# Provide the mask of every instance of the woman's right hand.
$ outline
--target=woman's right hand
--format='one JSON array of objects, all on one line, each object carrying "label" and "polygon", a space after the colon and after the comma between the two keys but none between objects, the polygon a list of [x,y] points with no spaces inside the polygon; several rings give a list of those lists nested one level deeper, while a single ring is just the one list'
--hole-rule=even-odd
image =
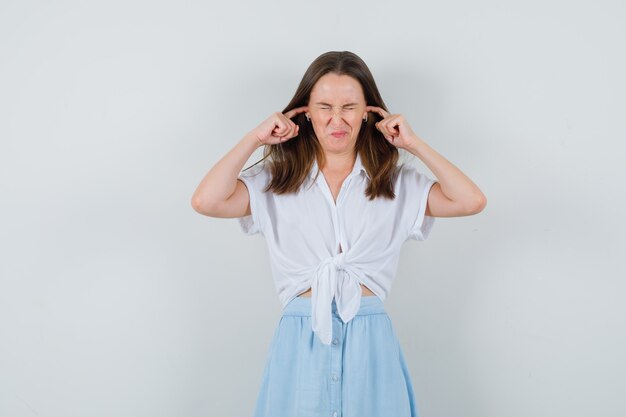
[{"label": "woman's right hand", "polygon": [[285,113],[276,112],[269,117],[253,130],[252,132],[263,145],[271,145],[283,142],[297,136],[299,132],[299,126],[292,121],[290,119],[302,112],[309,111],[307,106],[297,108],[293,109]]}]

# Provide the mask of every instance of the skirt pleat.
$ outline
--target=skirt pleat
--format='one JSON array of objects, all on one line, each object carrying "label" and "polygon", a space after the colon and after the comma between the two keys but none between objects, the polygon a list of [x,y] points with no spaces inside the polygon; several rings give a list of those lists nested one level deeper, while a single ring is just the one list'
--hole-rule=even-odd
[{"label": "skirt pleat", "polygon": [[333,336],[331,345],[324,345],[312,331],[311,322],[311,297],[295,297],[283,310],[269,347],[253,417],[418,417],[417,408],[410,374],[393,326],[381,300],[376,296],[362,296],[360,309],[356,316],[346,324],[342,322],[333,300]]}]

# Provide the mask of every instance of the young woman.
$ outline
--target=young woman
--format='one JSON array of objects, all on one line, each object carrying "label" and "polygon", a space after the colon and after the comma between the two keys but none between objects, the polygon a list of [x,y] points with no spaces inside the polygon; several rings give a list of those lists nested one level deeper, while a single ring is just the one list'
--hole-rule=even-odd
[{"label": "young woman", "polygon": [[[469,178],[416,135],[402,114],[389,114],[367,65],[354,53],[344,51],[321,54],[307,69],[293,98],[283,111],[274,113],[247,134],[206,174],[192,197],[192,207],[206,216],[229,218],[238,217],[241,228],[247,234],[262,234],[268,245],[274,282],[283,307],[282,314],[272,340],[253,417],[416,417],[417,411],[411,380],[397,336],[383,305],[395,275],[401,246],[407,239],[426,240],[436,217],[466,216],[478,213],[485,207],[486,197]],[[432,179],[406,164],[398,164],[400,148],[420,158],[438,179]],[[264,146],[264,158],[247,170],[241,170],[253,152],[260,146]]]}]

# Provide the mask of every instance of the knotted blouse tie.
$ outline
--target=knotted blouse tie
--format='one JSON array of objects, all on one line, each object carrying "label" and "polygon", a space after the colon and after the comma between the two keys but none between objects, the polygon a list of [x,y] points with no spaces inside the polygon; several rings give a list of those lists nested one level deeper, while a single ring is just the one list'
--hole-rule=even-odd
[{"label": "knotted blouse tie", "polygon": [[315,269],[311,281],[312,321],[312,329],[324,344],[330,345],[332,336],[332,302],[334,297],[338,313],[344,323],[348,322],[359,312],[361,297],[361,290],[359,278],[360,272],[356,267],[344,262],[345,253],[343,252],[322,260]]}]

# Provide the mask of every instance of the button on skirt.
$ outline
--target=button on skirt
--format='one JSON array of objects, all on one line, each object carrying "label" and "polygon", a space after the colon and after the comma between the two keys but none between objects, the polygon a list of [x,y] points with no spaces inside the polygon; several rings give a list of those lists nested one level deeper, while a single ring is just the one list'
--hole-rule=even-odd
[{"label": "button on skirt", "polygon": [[311,326],[311,297],[296,297],[284,308],[270,344],[254,412],[254,417],[418,417],[417,409],[410,375],[394,329],[381,300],[375,296],[362,296],[360,309],[356,316],[346,324],[342,322],[333,299],[333,337],[330,345],[324,345],[313,332]]}]

